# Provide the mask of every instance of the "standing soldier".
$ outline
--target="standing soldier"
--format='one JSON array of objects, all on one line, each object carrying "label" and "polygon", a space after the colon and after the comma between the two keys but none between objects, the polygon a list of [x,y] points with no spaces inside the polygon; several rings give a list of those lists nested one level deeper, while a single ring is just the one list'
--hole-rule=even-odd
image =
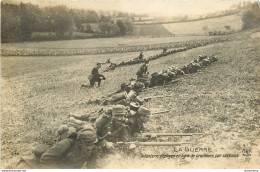
[{"label": "standing soldier", "polygon": [[101,64],[99,63],[97,63],[97,66],[93,68],[91,74],[90,73],[88,80],[89,78],[90,84],[91,85],[89,86],[94,87],[96,81],[97,83],[98,81],[98,86],[100,86],[101,80],[105,80],[106,79],[104,75],[99,74],[99,73],[98,71],[101,66]]}]

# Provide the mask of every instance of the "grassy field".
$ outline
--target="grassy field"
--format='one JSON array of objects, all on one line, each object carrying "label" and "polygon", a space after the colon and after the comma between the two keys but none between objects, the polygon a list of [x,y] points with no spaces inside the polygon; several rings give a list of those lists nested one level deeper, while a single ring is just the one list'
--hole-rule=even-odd
[{"label": "grassy field", "polygon": [[[130,35],[139,36],[147,36],[151,35],[160,36],[166,36],[174,34],[177,35],[195,34],[196,35],[208,35],[209,30],[210,31],[226,31],[225,27],[223,26],[229,25],[232,29],[236,31],[240,31],[242,27],[242,23],[241,16],[237,14],[233,15],[215,18],[203,20],[187,22],[174,23],[162,24],[137,25],[134,26],[134,29],[132,34]],[[207,26],[208,30],[207,31],[203,30],[203,26]]]},{"label": "grassy field", "polygon": [[[227,16],[223,17],[210,19],[198,21],[190,22],[177,23],[167,24],[162,25],[170,32],[174,34],[208,34],[208,31],[225,31],[227,30],[223,27],[226,25],[229,25],[230,27],[236,31],[237,31],[241,30],[242,26],[242,23],[241,16],[237,15],[230,15],[232,16]],[[203,29],[203,26],[208,26],[208,30],[206,33]]]},{"label": "grassy field", "polygon": [[[207,134],[200,137],[194,137],[190,147],[210,147],[214,153],[239,153],[239,158],[221,158],[217,159],[211,158],[159,159],[140,158],[140,156],[133,156],[121,152],[103,158],[99,161],[102,168],[233,168],[256,168],[259,161],[259,74],[259,39],[258,32],[251,37],[251,33],[241,33],[228,42],[214,44],[174,54],[150,62],[149,67],[150,73],[166,69],[171,65],[180,67],[197,58],[201,54],[216,55],[219,60],[196,74],[183,76],[178,83],[172,84],[162,87],[156,87],[142,93],[141,96],[165,95],[172,95],[172,97],[152,100],[145,105],[154,110],[170,109],[169,113],[154,115],[146,125],[147,131],[160,132],[185,132],[188,126],[192,129]],[[2,85],[1,156],[3,169],[22,156],[31,154],[31,149],[35,144],[43,142],[48,143],[53,139],[53,134],[59,125],[67,122],[70,112],[86,113],[100,109],[100,106],[79,103],[93,97],[105,95],[118,89],[123,82],[127,82],[130,78],[134,77],[140,65],[135,65],[118,68],[111,72],[105,73],[106,79],[100,88],[86,89],[80,89],[81,84],[88,84],[87,76],[96,62],[102,62],[109,58],[113,61],[137,57],[136,53],[122,53],[118,54],[80,56],[38,57],[2,57],[1,80]],[[172,154],[174,148],[137,148],[136,152],[147,154]],[[253,148],[252,157],[242,156],[242,148]],[[145,55],[158,53],[158,51],[143,52]],[[73,41],[68,41],[67,45],[75,46]]]},{"label": "grassy field", "polygon": [[150,35],[157,36],[168,36],[173,34],[167,30],[162,24],[155,24],[153,25],[134,25],[133,31],[134,32],[130,34],[136,36],[152,36]]}]

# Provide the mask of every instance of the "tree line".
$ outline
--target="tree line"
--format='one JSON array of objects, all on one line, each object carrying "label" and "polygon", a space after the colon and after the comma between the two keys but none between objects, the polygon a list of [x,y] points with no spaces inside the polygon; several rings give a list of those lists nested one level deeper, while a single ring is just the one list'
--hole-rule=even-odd
[{"label": "tree line", "polygon": [[255,28],[260,26],[260,3],[258,2],[243,2],[245,3],[241,3],[241,8],[245,8],[246,9],[242,16],[242,21],[243,23],[242,28],[243,30],[248,29]]},{"label": "tree line", "polygon": [[[69,38],[74,31],[81,32],[92,33],[94,37],[98,37],[121,36],[133,31],[133,24],[132,20],[135,15],[126,13],[118,12],[114,12],[114,14],[106,14],[98,13],[92,10],[88,10],[70,9],[63,5],[59,6],[52,6],[48,7],[40,8],[36,5],[32,5],[31,3],[21,3],[18,5],[6,3],[1,2],[1,38],[2,42],[8,42],[27,41],[31,40],[32,32],[46,32],[55,33],[55,37],[51,39],[65,39],[65,33],[69,34]],[[98,30],[93,29],[91,24],[94,24],[98,25]],[[83,28],[83,24],[85,24],[85,28]],[[119,20],[113,20],[113,18],[117,19]]]}]

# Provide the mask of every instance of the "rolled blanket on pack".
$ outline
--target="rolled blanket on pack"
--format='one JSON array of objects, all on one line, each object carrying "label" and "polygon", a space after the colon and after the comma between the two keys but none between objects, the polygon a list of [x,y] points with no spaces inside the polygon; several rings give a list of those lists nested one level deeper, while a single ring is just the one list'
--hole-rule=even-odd
[{"label": "rolled blanket on pack", "polygon": [[124,92],[112,95],[109,99],[108,97],[108,101],[112,103],[120,100],[125,99],[127,98],[127,94],[124,90]]}]

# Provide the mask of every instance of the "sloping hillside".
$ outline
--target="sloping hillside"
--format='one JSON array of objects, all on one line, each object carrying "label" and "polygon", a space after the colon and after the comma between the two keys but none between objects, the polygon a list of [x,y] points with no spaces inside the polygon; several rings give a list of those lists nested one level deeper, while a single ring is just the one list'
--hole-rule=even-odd
[{"label": "sloping hillside", "polygon": [[[223,31],[227,30],[223,27],[226,25],[229,25],[231,29],[232,29],[236,30],[234,31],[241,30],[242,25],[242,21],[240,16],[238,15],[230,15],[232,16],[228,16],[203,20],[191,22],[175,23],[167,24],[163,24],[163,25],[166,29],[172,33],[177,34],[204,34],[209,32],[207,31]],[[203,26],[207,26],[208,30],[203,30]]]},{"label": "sloping hillside", "polygon": [[137,36],[168,36],[173,34],[168,30],[161,24],[154,24],[152,25],[134,25],[134,29],[132,34],[130,35]]},{"label": "sloping hillside", "polygon": [[[209,31],[226,31],[225,27],[223,27],[227,25],[230,26],[230,30],[234,30],[237,31],[241,30],[242,26],[241,16],[237,15],[233,15],[222,17],[209,19],[197,21],[189,22],[174,23],[164,24],[141,25],[136,25],[135,24],[133,33],[130,35],[135,36],[169,36],[173,34],[179,35],[180,34],[208,34]],[[203,30],[203,27],[208,28]]]}]

